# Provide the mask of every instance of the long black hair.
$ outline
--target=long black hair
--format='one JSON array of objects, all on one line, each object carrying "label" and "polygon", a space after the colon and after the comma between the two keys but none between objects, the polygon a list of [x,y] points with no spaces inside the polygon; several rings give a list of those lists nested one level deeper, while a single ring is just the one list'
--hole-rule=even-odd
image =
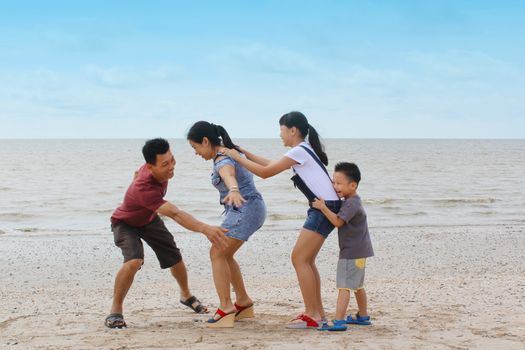
[{"label": "long black hair", "polygon": [[201,144],[204,137],[207,137],[210,142],[212,146],[220,146],[222,145],[228,148],[233,149],[240,151],[239,147],[233,143],[230,137],[225,129],[220,125],[216,125],[212,123],[205,121],[198,121],[192,126],[188,132],[187,136],[187,140],[189,140]]},{"label": "long black hair", "polygon": [[285,114],[280,118],[279,123],[281,126],[283,125],[289,128],[296,127],[304,138],[308,137],[308,141],[312,147],[314,151],[319,158],[323,164],[328,165],[328,159],[327,155],[324,150],[324,147],[320,140],[319,135],[313,126],[309,125],[307,118],[300,112],[296,111],[292,111],[292,112]]}]

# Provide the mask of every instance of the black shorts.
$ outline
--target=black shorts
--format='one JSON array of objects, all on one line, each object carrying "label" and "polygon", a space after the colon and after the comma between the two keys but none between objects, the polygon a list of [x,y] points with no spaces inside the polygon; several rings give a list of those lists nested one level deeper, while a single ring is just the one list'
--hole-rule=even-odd
[{"label": "black shorts", "polygon": [[162,220],[158,216],[150,223],[141,227],[132,227],[123,222],[119,222],[110,226],[114,235],[114,244],[121,249],[124,257],[124,263],[133,259],[144,259],[144,251],[141,239],[145,241],[150,246],[157,256],[161,268],[165,269],[173,266],[182,260],[181,254],[175,243],[173,236],[168,230]]}]

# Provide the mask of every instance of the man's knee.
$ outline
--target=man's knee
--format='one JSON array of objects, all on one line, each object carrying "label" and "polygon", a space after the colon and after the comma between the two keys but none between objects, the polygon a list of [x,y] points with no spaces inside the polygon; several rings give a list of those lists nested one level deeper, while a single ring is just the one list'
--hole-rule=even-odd
[{"label": "man's knee", "polygon": [[124,263],[124,267],[130,271],[131,272],[135,273],[140,269],[144,262],[144,260],[142,259],[133,259]]}]

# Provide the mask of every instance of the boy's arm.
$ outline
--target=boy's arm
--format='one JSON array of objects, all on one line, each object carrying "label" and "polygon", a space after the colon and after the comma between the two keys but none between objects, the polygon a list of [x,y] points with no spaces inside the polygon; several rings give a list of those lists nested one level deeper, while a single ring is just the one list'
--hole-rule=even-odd
[{"label": "boy's arm", "polygon": [[319,209],[335,227],[339,228],[345,224],[345,221],[338,217],[338,215],[330,210],[326,205],[323,199],[316,199],[312,204],[313,207]]}]

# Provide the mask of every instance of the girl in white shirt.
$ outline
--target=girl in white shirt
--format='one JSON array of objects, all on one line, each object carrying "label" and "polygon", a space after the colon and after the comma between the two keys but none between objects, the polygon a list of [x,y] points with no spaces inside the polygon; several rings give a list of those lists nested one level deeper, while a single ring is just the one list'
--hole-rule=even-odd
[{"label": "girl in white shirt", "polygon": [[[328,159],[320,140],[317,132],[308,122],[307,118],[301,112],[291,112],[282,116],[279,121],[280,127],[280,136],[285,146],[291,148],[280,160],[271,161],[242,149],[246,158],[241,156],[235,149],[221,148],[221,152],[225,153],[254,174],[262,178],[268,178],[291,168],[296,175],[293,179],[295,184],[307,197],[310,203],[316,198],[324,199],[328,206],[333,212],[337,213],[340,207],[340,201],[333,187],[331,179],[323,165],[328,165]],[[321,211],[310,206],[307,213],[307,217],[292,252],[292,262],[296,271],[305,307],[304,312],[290,321],[285,327],[294,329],[317,328],[325,319],[325,315],[321,297],[320,278],[315,262],[316,257],[326,238],[334,227]],[[304,141],[308,135],[308,142]]]}]

